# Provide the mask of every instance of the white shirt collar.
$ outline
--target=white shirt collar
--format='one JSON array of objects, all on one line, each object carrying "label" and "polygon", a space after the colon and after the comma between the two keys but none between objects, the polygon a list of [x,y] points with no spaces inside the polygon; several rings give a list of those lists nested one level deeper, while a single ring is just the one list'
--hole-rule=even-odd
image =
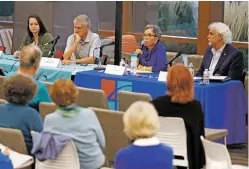
[{"label": "white shirt collar", "polygon": [[133,142],[134,145],[139,146],[148,146],[159,145],[160,143],[159,139],[156,137],[152,137],[150,138],[144,138],[138,139]]},{"label": "white shirt collar", "polygon": [[220,49],[216,51],[216,49],[214,48],[211,49],[212,53],[214,54],[218,52],[218,53],[222,53],[226,45],[225,43]]},{"label": "white shirt collar", "polygon": [[81,44],[82,43],[88,42],[89,44],[90,40],[91,35],[92,37],[92,33],[89,29],[86,37],[85,40],[81,40]]}]

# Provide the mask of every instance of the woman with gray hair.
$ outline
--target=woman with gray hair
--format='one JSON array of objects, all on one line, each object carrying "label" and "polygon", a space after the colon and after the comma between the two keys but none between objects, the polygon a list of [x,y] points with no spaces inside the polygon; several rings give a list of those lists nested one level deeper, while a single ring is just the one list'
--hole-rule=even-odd
[{"label": "woman with gray hair", "polygon": [[140,54],[139,59],[138,70],[147,71],[157,72],[165,70],[166,58],[166,50],[164,46],[160,43],[161,30],[160,29],[157,25],[147,25],[144,30],[143,41],[144,43],[141,47],[141,49],[138,49],[134,52],[137,53],[139,56]]},{"label": "woman with gray hair", "polygon": [[173,153],[172,148],[169,147],[160,143],[159,139],[155,137],[156,133],[160,126],[159,120],[158,118],[158,114],[154,107],[149,103],[140,101],[134,103],[128,108],[123,117],[124,127],[124,131],[131,140],[136,140],[130,146],[123,148],[117,152],[115,162],[115,169],[172,169]]},{"label": "woman with gray hair", "polygon": [[202,63],[199,70],[197,74],[198,75],[202,76],[205,69],[209,70],[211,75],[228,76],[235,80],[239,80],[243,81],[243,55],[241,51],[231,45],[232,41],[232,35],[231,31],[227,25],[223,23],[219,22],[215,22],[211,24],[210,24],[208,28],[209,28],[209,33],[207,37],[209,46],[206,51],[203,58]]}]

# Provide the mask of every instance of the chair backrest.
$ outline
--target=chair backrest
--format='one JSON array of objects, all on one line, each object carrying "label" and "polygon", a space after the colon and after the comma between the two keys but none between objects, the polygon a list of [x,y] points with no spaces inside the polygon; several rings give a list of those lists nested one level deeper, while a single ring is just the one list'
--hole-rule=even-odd
[{"label": "chair backrest", "polygon": [[185,124],[182,118],[168,117],[159,117],[160,124],[160,128],[158,134],[157,132],[157,136],[161,142],[166,144],[173,148],[174,155],[185,157],[184,158],[184,160],[187,160],[187,135],[186,131]]},{"label": "chair backrest", "polygon": [[152,98],[150,94],[143,93],[139,93],[123,91],[119,90],[118,93],[118,103],[119,111],[126,111],[132,103],[136,102],[137,101],[146,101],[148,102],[152,100]]},{"label": "chair backrest", "polygon": [[45,116],[49,114],[54,112],[57,108],[57,107],[58,106],[53,103],[41,102],[39,105],[39,112],[42,119],[43,121],[45,118]]},{"label": "chair backrest", "polygon": [[60,58],[58,59],[63,60],[63,56],[64,52],[62,50],[58,50],[57,48],[56,53],[56,58]]},{"label": "chair backrest", "polygon": [[[131,53],[135,52],[136,49],[140,48],[138,44],[137,45],[136,37],[133,35],[122,35],[122,52]],[[105,38],[110,39],[115,40],[115,36],[110,36],[112,37],[107,37]]]},{"label": "chair backrest", "polygon": [[91,108],[96,114],[101,125],[105,136],[106,142],[105,154],[107,159],[108,160],[113,162],[115,158],[116,154],[117,151],[122,148],[128,145],[129,145],[129,140],[128,138],[123,131],[124,127],[122,117],[123,119],[123,114],[124,112],[110,110],[97,108]]},{"label": "chair backrest", "polygon": [[28,154],[26,144],[25,145],[24,137],[21,131],[16,129],[4,128],[0,127],[0,143],[19,153],[26,154]]},{"label": "chair backrest", "polygon": [[4,99],[4,86],[5,76],[0,76],[0,99]]},{"label": "chair backrest", "polygon": [[206,162],[206,169],[221,168],[223,168],[230,169],[232,165],[230,156],[228,151],[225,145],[217,143],[212,142],[205,139],[201,135],[201,140],[204,147]]},{"label": "chair backrest", "polygon": [[109,109],[109,108],[105,92],[103,90],[95,89],[91,89],[78,87],[79,92],[79,96],[76,102],[79,106],[86,107],[95,107],[100,108]]},{"label": "chair backrest", "polygon": [[12,41],[13,33],[13,29],[1,29],[0,32],[0,46],[4,47],[5,48],[4,53],[11,54],[12,48]]},{"label": "chair backrest", "polygon": [[53,83],[42,81],[42,83],[47,87],[48,91],[49,89],[53,84]]},{"label": "chair backrest", "polygon": [[8,103],[6,100],[2,99],[0,99],[0,104],[4,104]]},{"label": "chair backrest", "polygon": [[247,72],[245,71],[243,71],[241,75],[241,81],[245,87],[245,79]]},{"label": "chair backrest", "polygon": [[56,158],[55,160],[47,160],[43,162],[40,162],[37,158],[36,161],[36,169],[80,169],[80,166],[78,154],[75,146],[73,142],[74,141],[69,141],[65,146],[60,153]]},{"label": "chair backrest", "polygon": [[0,46],[0,52],[1,50],[4,54],[5,52],[6,47],[2,46]]}]

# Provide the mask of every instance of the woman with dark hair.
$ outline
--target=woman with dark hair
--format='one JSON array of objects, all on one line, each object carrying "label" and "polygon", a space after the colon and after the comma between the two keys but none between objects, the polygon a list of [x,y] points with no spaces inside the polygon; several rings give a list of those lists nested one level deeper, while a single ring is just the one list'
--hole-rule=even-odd
[{"label": "woman with dark hair", "polygon": [[50,52],[52,48],[52,44],[44,45],[49,42],[53,39],[52,35],[48,32],[39,16],[35,15],[31,15],[28,17],[27,28],[27,34],[25,35],[19,48],[18,51],[15,52],[14,55],[15,56],[19,57],[20,53],[20,51],[23,47],[28,45],[30,44],[34,44],[38,46],[39,46],[42,51],[42,56],[44,57],[48,57]]},{"label": "woman with dark hair", "polygon": [[33,145],[31,136],[30,132],[33,131],[41,132],[43,128],[41,117],[37,111],[29,106],[28,107],[28,102],[33,98],[37,91],[37,85],[35,81],[30,77],[21,74],[17,74],[12,76],[4,82],[4,96],[8,103],[6,104],[0,104],[0,127],[18,129],[22,132],[27,148],[29,155]]},{"label": "woman with dark hair", "polygon": [[[167,88],[168,90],[166,95],[157,98],[152,101],[154,105],[160,116],[171,117],[178,117],[184,120],[187,133],[187,150],[189,166],[189,169],[199,169],[203,167],[205,160],[204,152],[200,137],[202,134],[204,137],[204,116],[200,102],[194,99],[194,83],[193,78],[188,68],[181,64],[178,64],[170,68],[169,67],[167,78]],[[179,169],[183,167],[178,167]]]}]

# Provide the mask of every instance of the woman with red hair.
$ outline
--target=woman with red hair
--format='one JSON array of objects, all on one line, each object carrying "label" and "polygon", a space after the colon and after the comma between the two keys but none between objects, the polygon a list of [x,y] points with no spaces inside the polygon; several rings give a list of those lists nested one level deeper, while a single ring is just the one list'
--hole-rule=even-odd
[{"label": "woman with red hair", "polygon": [[181,64],[177,64],[168,70],[167,81],[167,88],[168,90],[166,95],[157,98],[152,101],[154,105],[160,116],[171,117],[178,117],[184,119],[185,125],[187,132],[187,147],[188,155],[189,169],[198,169],[203,168],[205,161],[204,152],[200,137],[202,134],[204,137],[204,116],[200,102],[194,99],[194,81],[192,76],[188,68]]}]

